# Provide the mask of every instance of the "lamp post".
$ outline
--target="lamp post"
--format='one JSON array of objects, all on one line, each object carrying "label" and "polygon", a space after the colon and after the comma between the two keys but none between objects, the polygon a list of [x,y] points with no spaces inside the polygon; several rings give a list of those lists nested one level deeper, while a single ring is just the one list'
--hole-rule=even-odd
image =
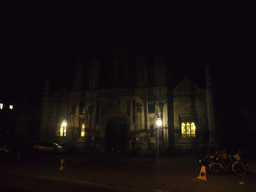
[{"label": "lamp post", "polygon": [[63,132],[63,136],[66,136],[66,131],[67,121],[65,119],[62,121],[62,125],[63,131],[62,129]]},{"label": "lamp post", "polygon": [[160,116],[156,119],[157,130],[158,128],[157,141],[157,159],[158,161],[159,153],[159,147],[160,133],[160,129],[162,125],[162,120]]}]

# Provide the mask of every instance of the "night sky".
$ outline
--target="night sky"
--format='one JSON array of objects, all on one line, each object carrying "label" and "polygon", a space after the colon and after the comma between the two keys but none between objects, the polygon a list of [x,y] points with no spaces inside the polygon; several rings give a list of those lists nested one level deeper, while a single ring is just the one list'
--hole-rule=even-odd
[{"label": "night sky", "polygon": [[1,98],[19,102],[25,92],[30,98],[31,102],[39,103],[44,89],[45,78],[49,75],[51,82],[51,88],[55,90],[62,85],[69,86],[72,79],[73,65],[78,55],[82,55],[88,62],[95,53],[101,62],[106,62],[106,67],[111,61],[111,53],[122,46],[134,52],[143,51],[149,61],[153,61],[154,55],[160,52],[165,55],[168,66],[168,76],[171,86],[175,86],[184,78],[188,78],[200,87],[205,89],[205,64],[210,64],[212,71],[212,76],[216,107],[219,111],[223,110],[227,111],[247,107],[252,107],[254,89],[255,39],[253,16],[248,4],[244,9],[238,5],[191,5],[187,4],[181,5],[145,4],[99,4],[95,5],[89,4],[80,5],[62,4],[23,4],[2,5],[1,30]]}]

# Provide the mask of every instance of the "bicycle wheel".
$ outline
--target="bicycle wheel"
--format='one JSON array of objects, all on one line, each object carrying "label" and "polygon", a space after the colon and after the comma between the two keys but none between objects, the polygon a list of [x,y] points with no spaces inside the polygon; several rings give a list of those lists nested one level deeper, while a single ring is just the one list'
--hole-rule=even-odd
[{"label": "bicycle wheel", "polygon": [[237,161],[234,163],[233,163],[232,167],[232,171],[236,174],[242,176],[240,175],[244,175],[247,171],[247,168],[245,164],[241,162]]},{"label": "bicycle wheel", "polygon": [[210,164],[209,167],[209,173],[214,174],[221,174],[223,171],[223,166],[219,163],[214,162]]}]

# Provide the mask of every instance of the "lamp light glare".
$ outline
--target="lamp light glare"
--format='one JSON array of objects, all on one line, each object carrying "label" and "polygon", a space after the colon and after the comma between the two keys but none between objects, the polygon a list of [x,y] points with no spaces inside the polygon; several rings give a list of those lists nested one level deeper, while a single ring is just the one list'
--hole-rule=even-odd
[{"label": "lamp light glare", "polygon": [[161,118],[157,118],[156,123],[157,126],[162,126],[162,122]]},{"label": "lamp light glare", "polygon": [[67,121],[65,120],[63,120],[62,125],[63,127],[67,126]]}]

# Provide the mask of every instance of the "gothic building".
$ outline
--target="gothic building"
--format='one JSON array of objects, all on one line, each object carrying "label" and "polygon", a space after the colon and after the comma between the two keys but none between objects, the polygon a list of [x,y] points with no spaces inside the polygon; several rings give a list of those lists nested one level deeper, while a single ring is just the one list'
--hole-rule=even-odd
[{"label": "gothic building", "polygon": [[[78,60],[74,67],[74,73],[72,90],[63,87],[53,94],[49,93],[50,82],[47,81],[43,98],[40,134],[40,139],[48,141],[63,142],[67,145],[78,149],[82,151],[87,150],[92,147],[100,152],[123,151],[129,151],[131,148],[131,142],[136,143],[136,148],[143,152],[154,150],[158,144],[163,148],[168,148],[170,143],[170,138],[174,138],[174,144],[188,148],[196,144],[205,144],[210,142],[214,142],[214,127],[211,90],[209,78],[207,85],[207,89],[201,89],[186,79],[181,82],[172,92],[173,98],[173,105],[173,113],[168,113],[168,91],[166,81],[167,74],[165,58],[160,54],[155,57],[153,65],[149,66],[145,57],[141,56],[131,59],[125,49],[121,48],[113,54],[114,59],[111,65],[105,65],[94,59],[90,63],[89,70],[85,76],[85,64]],[[173,114],[173,124],[169,119],[168,114]],[[174,128],[169,128],[171,123]]]}]

